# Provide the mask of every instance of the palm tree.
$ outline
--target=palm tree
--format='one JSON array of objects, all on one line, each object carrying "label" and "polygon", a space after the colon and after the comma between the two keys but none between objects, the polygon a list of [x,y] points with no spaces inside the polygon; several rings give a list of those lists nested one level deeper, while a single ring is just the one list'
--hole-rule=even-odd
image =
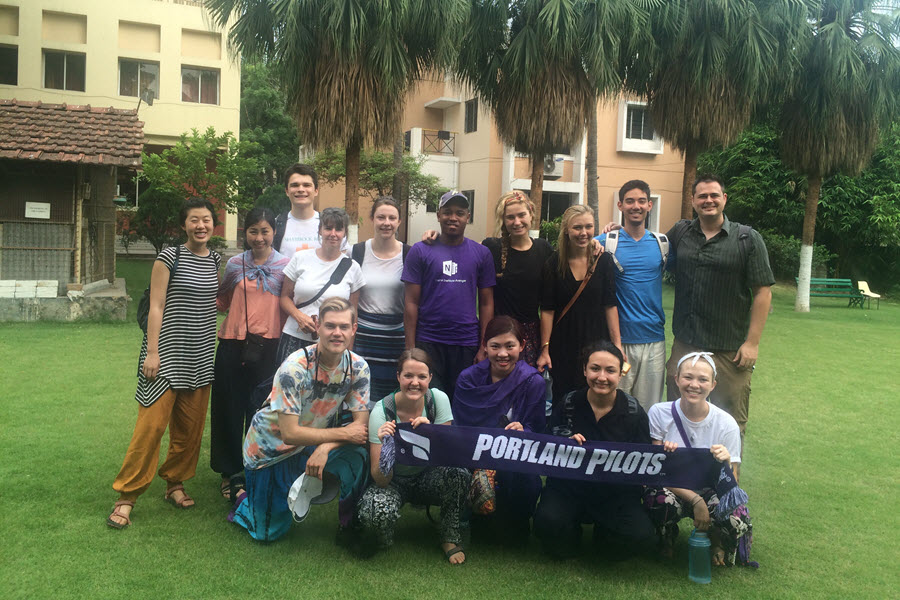
[{"label": "palm tree", "polygon": [[596,110],[596,97],[619,94],[622,84],[618,69],[619,54],[641,41],[626,34],[641,30],[633,24],[647,16],[640,7],[647,3],[638,0],[517,0],[508,3],[493,0],[473,0],[461,40],[457,71],[459,79],[474,90],[491,108],[499,137],[504,143],[530,155],[532,164],[531,195],[540,216],[543,185],[543,158],[555,148],[572,146],[581,140],[591,111]]},{"label": "palm tree", "polygon": [[777,97],[780,83],[788,80],[795,63],[792,53],[806,16],[804,0],[672,0],[650,12],[651,42],[639,52],[624,58],[632,60],[624,65],[626,88],[631,92],[647,98],[650,115],[658,134],[670,144],[683,152],[685,161],[682,194],[682,218],[691,218],[691,187],[695,178],[698,153],[712,146],[730,144],[746,128],[756,107]]},{"label": "palm tree", "polygon": [[900,37],[900,11],[893,1],[893,14],[871,0],[822,0],[812,8],[809,21],[810,40],[803,53],[794,93],[785,101],[781,116],[782,158],[786,164],[806,175],[808,180],[800,259],[799,280],[795,310],[809,313],[809,286],[817,210],[823,178],[834,173],[857,174],[865,167],[879,143],[879,136],[900,113],[900,52],[895,44]]},{"label": "palm tree", "polygon": [[407,92],[430,69],[439,69],[450,62],[456,42],[454,33],[467,14],[467,0],[384,0],[376,2],[347,2],[339,0],[207,0],[206,5],[214,21],[223,28],[230,23],[229,45],[249,58],[261,58],[275,64],[287,96],[288,105],[303,140],[313,149],[343,147],[346,154],[345,206],[352,224],[351,237],[355,237],[358,220],[359,151],[365,146],[390,147],[398,136]]},{"label": "palm tree", "polygon": [[599,232],[599,203],[597,151],[598,139],[598,125],[596,104],[594,110],[591,111],[589,115],[586,133],[586,150],[585,154],[586,170],[586,199],[587,205],[593,210],[595,230]]}]

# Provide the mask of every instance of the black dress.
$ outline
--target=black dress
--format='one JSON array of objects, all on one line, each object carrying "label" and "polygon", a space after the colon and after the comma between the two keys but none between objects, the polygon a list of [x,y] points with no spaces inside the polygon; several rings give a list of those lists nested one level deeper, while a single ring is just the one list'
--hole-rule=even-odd
[{"label": "black dress", "polygon": [[560,276],[558,268],[558,252],[553,252],[544,264],[541,306],[542,310],[552,310],[557,320],[554,325],[549,348],[552,365],[551,374],[553,378],[553,401],[555,406],[567,392],[587,386],[580,361],[581,351],[587,344],[604,339],[610,340],[605,308],[617,305],[614,265],[611,256],[605,252],[599,257],[593,275],[584,290],[567,313],[559,321],[559,315],[579,288],[581,281],[575,279],[570,268],[566,265],[565,276]]}]

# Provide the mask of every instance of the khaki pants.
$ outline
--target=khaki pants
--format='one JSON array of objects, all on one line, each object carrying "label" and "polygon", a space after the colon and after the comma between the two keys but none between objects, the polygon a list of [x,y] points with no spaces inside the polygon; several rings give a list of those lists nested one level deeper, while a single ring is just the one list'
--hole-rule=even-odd
[{"label": "khaki pants", "polygon": [[666,375],[666,346],[664,341],[644,344],[623,344],[624,349],[631,367],[628,373],[621,378],[618,388],[636,398],[644,410],[648,411],[652,405],[662,401],[664,384]]},{"label": "khaki pants", "polygon": [[149,407],[140,406],[134,432],[122,466],[113,484],[113,489],[120,493],[120,499],[133,501],[147,489],[152,482],[158,462],[162,436],[168,426],[170,435],[167,457],[159,471],[160,477],[167,481],[170,487],[194,477],[199,455],[209,398],[210,384],[194,390],[177,390],[169,389]]},{"label": "khaki pants", "polygon": [[[742,443],[749,414],[749,402],[751,387],[752,368],[740,367],[732,361],[737,351],[712,351],[717,371],[717,384],[709,399],[712,403],[729,413],[737,422],[740,428]],[[685,355],[690,353],[705,350],[682,343],[675,338],[671,354],[666,366],[667,376],[667,396],[670,401],[678,399],[680,394],[675,382],[675,372],[678,361]]]}]

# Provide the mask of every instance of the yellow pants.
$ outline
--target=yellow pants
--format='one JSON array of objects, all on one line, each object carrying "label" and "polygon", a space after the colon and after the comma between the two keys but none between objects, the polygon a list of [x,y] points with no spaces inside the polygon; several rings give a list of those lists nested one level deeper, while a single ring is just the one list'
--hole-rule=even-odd
[{"label": "yellow pants", "polygon": [[168,426],[170,435],[167,457],[159,471],[160,477],[167,481],[169,488],[195,476],[208,405],[211,385],[207,385],[193,390],[174,390],[170,388],[154,403],[148,407],[140,406],[134,432],[121,468],[113,484],[113,489],[120,493],[120,499],[133,501],[151,485],[158,462],[162,436]]}]

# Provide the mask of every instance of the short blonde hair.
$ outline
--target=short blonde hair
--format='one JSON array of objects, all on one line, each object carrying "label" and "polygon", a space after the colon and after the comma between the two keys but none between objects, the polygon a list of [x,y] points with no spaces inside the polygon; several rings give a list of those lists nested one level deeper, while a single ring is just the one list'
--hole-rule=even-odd
[{"label": "short blonde hair", "polygon": [[340,297],[329,297],[319,306],[319,320],[321,321],[324,316],[327,312],[340,312],[351,311],[352,324],[357,322],[357,316],[356,311],[349,301]]}]

